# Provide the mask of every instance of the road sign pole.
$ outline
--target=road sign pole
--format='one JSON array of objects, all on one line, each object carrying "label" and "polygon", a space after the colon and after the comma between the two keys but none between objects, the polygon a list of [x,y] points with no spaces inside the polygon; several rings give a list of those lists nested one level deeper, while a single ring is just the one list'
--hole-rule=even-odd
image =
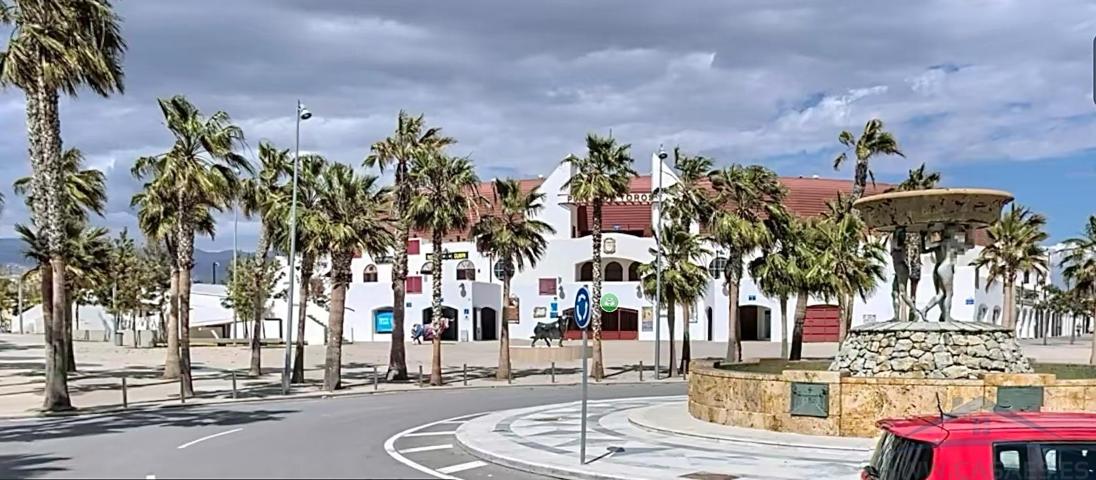
[{"label": "road sign pole", "polygon": [[582,329],[582,370],[581,393],[581,416],[580,439],[580,464],[585,466],[586,460],[586,442],[587,420],[587,407],[588,361],[587,356],[588,340],[587,329]]},{"label": "road sign pole", "polygon": [[582,353],[581,397],[580,444],[580,464],[585,466],[586,460],[587,401],[588,375],[588,336],[587,331],[591,318],[591,310],[601,306],[591,305],[589,291],[583,286],[578,291],[575,297],[574,316],[576,325],[582,331]]}]

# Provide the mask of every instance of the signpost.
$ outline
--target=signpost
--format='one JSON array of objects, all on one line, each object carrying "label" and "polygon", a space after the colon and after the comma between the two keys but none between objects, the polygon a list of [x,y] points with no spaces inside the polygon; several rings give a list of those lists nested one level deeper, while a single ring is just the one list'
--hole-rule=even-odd
[{"label": "signpost", "polygon": [[575,296],[574,313],[574,319],[577,326],[582,332],[582,366],[581,399],[580,456],[580,464],[584,466],[586,457],[587,402],[588,360],[587,349],[587,328],[590,322],[592,305],[589,293],[586,287],[581,287]]}]

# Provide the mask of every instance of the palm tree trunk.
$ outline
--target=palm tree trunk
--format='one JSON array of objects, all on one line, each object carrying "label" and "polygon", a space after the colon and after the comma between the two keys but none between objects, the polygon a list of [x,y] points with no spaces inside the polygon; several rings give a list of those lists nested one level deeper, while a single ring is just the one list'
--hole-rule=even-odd
[{"label": "palm tree trunk", "polygon": [[789,354],[789,343],[787,323],[788,319],[788,295],[780,295],[779,299],[781,307],[781,323],[780,327],[781,337],[781,359],[787,359]]},{"label": "palm tree trunk", "polygon": [[663,299],[669,306],[667,313],[667,323],[669,338],[669,356],[668,360],[669,372],[669,378],[675,377],[677,372],[675,339],[676,307],[674,299],[664,293]]},{"label": "palm tree trunk", "polygon": [[866,188],[866,184],[868,177],[868,163],[866,159],[862,160],[858,159],[856,163],[854,177],[854,183],[849,202],[852,203],[861,198]]},{"label": "palm tree trunk", "polygon": [[1004,290],[1003,294],[1004,306],[1003,325],[1007,327],[1015,333],[1016,321],[1015,322],[1016,307],[1014,281],[1013,281],[1011,276],[1007,276],[1003,286]]},{"label": "palm tree trunk", "polygon": [[602,234],[602,199],[594,199],[593,204],[592,235],[593,289],[591,301],[591,317],[593,344],[593,360],[590,374],[596,381],[600,381],[604,376],[604,366],[603,359],[601,309],[600,304],[602,293],[602,258],[601,254]]},{"label": "palm tree trunk", "polygon": [[803,347],[803,331],[805,322],[808,298],[808,293],[805,291],[800,291],[797,296],[797,301],[794,326],[791,347],[789,356],[789,360],[801,360]]},{"label": "palm tree trunk", "polygon": [[324,389],[328,391],[334,391],[341,388],[341,357],[344,325],[346,293],[350,277],[350,268],[352,260],[352,254],[348,252],[340,252],[333,255],[332,264],[333,281],[330,308],[328,335],[326,348],[324,380]]},{"label": "palm tree trunk", "polygon": [[267,268],[267,256],[269,252],[269,240],[265,220],[261,226],[256,252],[256,268],[253,283],[256,297],[253,312],[253,330],[250,343],[250,357],[249,376],[261,376],[261,329],[265,312],[266,294],[263,288],[264,279]]},{"label": "palm tree trunk", "polygon": [[177,261],[173,261],[173,265],[171,269],[167,326],[164,333],[166,338],[167,350],[165,359],[163,379],[175,379],[180,377],[179,367],[180,363],[179,354],[179,286],[180,271],[177,265]]},{"label": "palm tree trunk", "polygon": [[52,271],[50,265],[40,265],[43,314],[43,326],[45,338],[46,354],[46,382],[44,394],[45,398],[43,408],[48,411],[60,411],[72,409],[68,393],[64,338],[63,332],[58,330],[58,323],[64,322],[56,322],[52,308],[47,307],[53,304],[53,291],[54,285]]},{"label": "palm tree trunk", "polygon": [[689,324],[690,320],[690,305],[683,303],[682,305],[683,317],[683,336],[681,362],[679,370],[683,375],[687,375],[689,371],[689,363],[691,359],[690,330]]},{"label": "palm tree trunk", "polygon": [[[78,321],[74,323],[74,307],[78,308],[71,296],[67,301],[68,304],[65,310],[66,314],[66,371],[73,374],[77,371],[74,352],[73,339],[74,325],[78,325]],[[78,309],[75,314],[78,318]]]},{"label": "palm tree trunk", "polygon": [[[509,330],[508,323],[504,317],[500,323],[499,334],[499,360],[496,379],[501,381],[509,379],[511,367]],[[508,301],[510,294],[510,278],[506,278],[503,283],[503,306],[508,305]]]},{"label": "palm tree trunk", "polygon": [[443,253],[442,242],[442,235],[440,231],[436,231],[432,233],[433,252],[431,258],[432,296],[432,324],[434,331],[432,342],[432,359],[430,385],[439,386],[443,384],[441,365],[441,339],[443,320],[442,289],[442,282],[444,275],[442,268],[442,257]]},{"label": "palm tree trunk", "polygon": [[395,176],[395,184],[397,192],[396,205],[397,220],[396,225],[396,246],[392,273],[393,307],[393,327],[390,338],[390,346],[388,366],[386,377],[388,381],[408,379],[404,338],[405,332],[404,328],[406,311],[406,281],[408,269],[408,255],[409,225],[406,219],[410,198],[410,187],[407,176],[408,164],[406,159],[401,158],[397,161]]},{"label": "palm tree trunk", "polygon": [[[727,280],[728,300],[728,340],[725,360],[729,363],[741,362],[741,327],[738,313],[739,307],[739,296],[740,284],[738,278],[734,278],[734,274],[732,272],[731,275]],[[730,269],[735,259],[729,259],[726,268]]]},{"label": "palm tree trunk", "polygon": [[190,396],[194,394],[191,366],[190,343],[190,308],[191,274],[194,264],[193,256],[194,244],[194,233],[191,225],[182,224],[181,235],[178,242],[179,268],[178,290],[179,294],[179,309],[178,313],[180,344],[179,366],[185,395]]},{"label": "palm tree trunk", "polygon": [[[1094,328],[1092,334],[1092,338],[1089,363],[1091,365],[1096,365],[1096,328]],[[1093,318],[1096,318],[1096,308],[1094,308],[1093,314]]]},{"label": "palm tree trunk", "polygon": [[842,293],[838,293],[837,297],[839,309],[839,343],[844,341],[848,334],[851,319],[850,310],[850,300],[848,295]]},{"label": "palm tree trunk", "polygon": [[297,319],[297,327],[292,376],[291,383],[298,384],[304,382],[305,342],[304,338],[307,319],[307,308],[311,292],[311,280],[315,261],[312,253],[306,252],[302,255],[301,272],[301,282],[299,288],[299,299]]}]

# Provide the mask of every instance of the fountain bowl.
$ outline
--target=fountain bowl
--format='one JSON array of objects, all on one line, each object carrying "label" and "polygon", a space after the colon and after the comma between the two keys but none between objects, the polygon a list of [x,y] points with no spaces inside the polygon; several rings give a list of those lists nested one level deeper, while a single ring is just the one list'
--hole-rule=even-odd
[{"label": "fountain bowl", "polygon": [[998,190],[969,188],[947,188],[912,191],[893,192],[868,196],[856,201],[854,205],[869,228],[879,231],[892,231],[901,227],[910,232],[924,231],[940,224],[956,224],[972,226],[983,226],[991,224],[998,220],[1003,206],[1014,199],[1008,192]]}]

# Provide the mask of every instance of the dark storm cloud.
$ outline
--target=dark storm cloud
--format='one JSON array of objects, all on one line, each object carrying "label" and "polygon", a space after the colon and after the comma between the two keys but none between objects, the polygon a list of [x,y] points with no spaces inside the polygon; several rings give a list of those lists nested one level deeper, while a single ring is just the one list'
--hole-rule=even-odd
[{"label": "dark storm cloud", "polygon": [[[427,113],[428,120],[460,140],[455,152],[473,156],[482,177],[545,175],[565,154],[580,151],[586,131],[608,131],[632,145],[644,171],[648,153],[661,142],[712,155],[722,162],[760,160],[788,174],[831,173],[827,165],[838,130],[859,127],[868,117],[880,114],[897,133],[910,157],[931,163],[1044,158],[1074,153],[1093,146],[1088,52],[1096,11],[1088,1],[1062,1],[1049,9],[1037,2],[994,1],[950,2],[817,2],[784,0],[677,2],[598,1],[510,2],[497,1],[217,0],[121,0],[117,5],[131,49],[126,57],[127,95],[101,100],[87,93],[62,105],[65,145],[81,148],[92,163],[107,172],[111,195],[107,225],[133,225],[128,199],[141,185],[128,174],[135,157],[162,152],[170,142],[154,99],[182,92],[205,111],[226,110],[246,130],[252,148],[264,138],[289,147],[293,138],[293,107],[299,97],[317,114],[302,130],[302,148],[357,165],[372,142],[390,132],[398,109]],[[4,135],[0,140],[6,179],[27,174],[22,98],[16,90],[0,95]],[[0,235],[27,214],[17,201],[11,201],[0,222]],[[884,173],[905,168],[902,162],[878,167]],[[218,246],[232,242],[223,224]],[[246,223],[240,230],[249,236],[255,226]]]}]

